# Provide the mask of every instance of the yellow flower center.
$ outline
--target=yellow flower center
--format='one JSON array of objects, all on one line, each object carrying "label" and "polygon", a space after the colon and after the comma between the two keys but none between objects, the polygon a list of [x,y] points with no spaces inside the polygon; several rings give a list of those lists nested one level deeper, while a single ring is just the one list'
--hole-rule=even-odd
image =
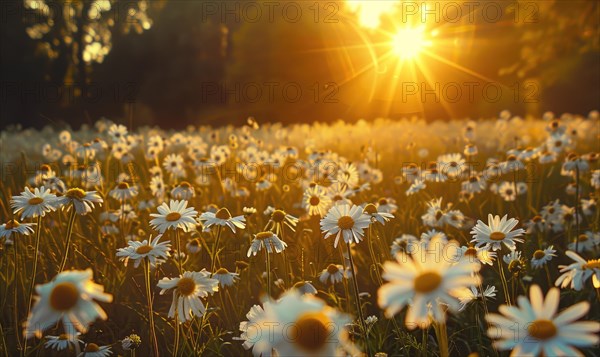
[{"label": "yellow flower center", "polygon": [[381,198],[378,200],[378,204],[381,206],[382,205],[387,205],[388,203],[387,199],[383,198]]},{"label": "yellow flower center", "polygon": [[584,242],[588,240],[588,236],[585,234],[581,234],[580,236],[579,234],[578,241],[580,242]]},{"label": "yellow flower center", "polygon": [[473,247],[468,247],[470,248],[467,248],[464,254],[466,256],[477,257],[477,249]]},{"label": "yellow flower center", "polygon": [[146,254],[152,251],[153,247],[149,245],[145,245],[141,246],[140,245],[137,249],[136,247],[136,253],[141,254]]},{"label": "yellow flower center", "polygon": [[262,240],[270,238],[274,235],[272,234],[274,233],[266,231],[268,232],[260,232],[256,234],[256,239]]},{"label": "yellow flower center", "polygon": [[346,230],[351,229],[353,228],[355,223],[351,216],[343,216],[338,219],[338,225],[341,230]]},{"label": "yellow flower center", "polygon": [[190,188],[191,186],[191,184],[190,183],[186,181],[183,181],[178,185],[182,188]]},{"label": "yellow flower center", "polygon": [[377,209],[375,205],[371,204],[367,204],[364,209],[364,213],[371,215],[377,213]]},{"label": "yellow flower center", "polygon": [[180,278],[177,284],[177,290],[179,294],[179,295],[186,296],[193,294],[196,288],[196,284],[194,280],[190,278],[186,277],[182,277],[184,278]]},{"label": "yellow flower center", "polygon": [[48,165],[43,165],[40,167],[40,171],[44,172],[48,172],[51,171],[51,167]]},{"label": "yellow flower center", "polygon": [[74,307],[77,303],[80,297],[79,292],[77,288],[73,283],[67,282],[63,282],[56,285],[52,290],[49,297],[49,303],[51,307],[55,310],[60,311],[65,311],[69,310]]},{"label": "yellow flower center", "polygon": [[121,182],[118,184],[118,188],[122,190],[127,189],[129,188],[129,184],[126,182]]},{"label": "yellow flower center", "polygon": [[215,213],[215,217],[219,219],[226,220],[231,218],[232,217],[228,209],[226,208],[221,208]]},{"label": "yellow flower center", "polygon": [[272,214],[271,219],[275,222],[283,222],[284,218],[285,218],[286,214],[283,210],[275,210]]},{"label": "yellow flower center", "polygon": [[98,345],[94,343],[90,343],[86,345],[85,352],[98,352],[100,349]]},{"label": "yellow flower center", "polygon": [[229,271],[225,268],[222,268],[218,269],[215,273],[215,274],[224,275],[229,274]]},{"label": "yellow flower center", "polygon": [[20,224],[18,221],[14,220],[9,220],[11,221],[6,222],[5,227],[6,230],[10,230],[16,228],[17,228],[21,225]]},{"label": "yellow flower center", "polygon": [[44,202],[44,200],[40,197],[32,197],[32,198],[28,200],[29,205],[38,205]]},{"label": "yellow flower center", "polygon": [[181,218],[181,214],[178,212],[171,212],[167,214],[165,218],[167,221],[172,222],[179,220]]},{"label": "yellow flower center", "polygon": [[494,241],[501,241],[506,238],[506,234],[502,232],[492,232],[490,235],[490,239]]},{"label": "yellow flower center", "polygon": [[308,312],[301,315],[297,320],[295,325],[298,330],[295,342],[300,348],[306,351],[314,353],[319,351],[326,345],[329,334],[329,324],[331,324],[331,320],[322,312]]},{"label": "yellow flower center", "polygon": [[424,272],[417,276],[414,281],[414,290],[419,293],[425,294],[433,291],[439,287],[442,282],[442,276],[436,272]]},{"label": "yellow flower center", "polygon": [[540,250],[536,250],[533,255],[536,260],[537,258],[537,260],[541,259],[546,256],[545,255],[544,251]]},{"label": "yellow flower center", "polygon": [[595,259],[597,260],[590,260],[585,264],[583,265],[583,269],[600,269],[600,259]]},{"label": "yellow flower center", "polygon": [[537,215],[533,217],[532,220],[533,222],[538,223],[542,221],[542,217],[538,215]]},{"label": "yellow flower center", "polygon": [[327,268],[327,272],[330,274],[336,274],[339,270],[339,269],[336,265],[332,264],[329,264]]},{"label": "yellow flower center", "polygon": [[309,200],[310,205],[313,206],[317,206],[320,202],[320,198],[316,196],[311,196]]},{"label": "yellow flower center", "polygon": [[68,338],[69,338],[67,334],[60,334],[58,337],[59,340],[68,340]]},{"label": "yellow flower center", "polygon": [[82,200],[85,196],[85,191],[79,188],[70,188],[65,194],[65,196],[72,199]]},{"label": "yellow flower center", "polygon": [[557,329],[553,322],[549,320],[543,319],[533,321],[528,328],[528,334],[532,337],[539,340],[547,340],[553,337],[557,334]]}]

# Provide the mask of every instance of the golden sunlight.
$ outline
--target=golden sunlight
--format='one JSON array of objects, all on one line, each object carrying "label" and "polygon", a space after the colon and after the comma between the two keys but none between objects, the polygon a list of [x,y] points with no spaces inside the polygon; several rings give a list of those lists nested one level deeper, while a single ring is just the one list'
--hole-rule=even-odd
[{"label": "golden sunlight", "polygon": [[426,38],[425,31],[425,26],[420,26],[422,27],[400,29],[392,39],[392,49],[394,54],[404,60],[413,59],[418,56],[421,51],[426,47],[431,47],[432,42]]}]

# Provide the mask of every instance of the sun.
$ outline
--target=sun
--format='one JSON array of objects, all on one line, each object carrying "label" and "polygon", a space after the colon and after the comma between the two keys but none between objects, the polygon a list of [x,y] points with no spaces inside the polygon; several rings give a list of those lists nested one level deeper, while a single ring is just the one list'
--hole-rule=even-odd
[{"label": "sun", "polygon": [[406,60],[414,59],[427,47],[431,46],[431,41],[426,38],[425,31],[425,26],[420,26],[422,27],[406,28],[399,29],[397,33],[393,37],[391,43],[393,53],[401,59]]}]

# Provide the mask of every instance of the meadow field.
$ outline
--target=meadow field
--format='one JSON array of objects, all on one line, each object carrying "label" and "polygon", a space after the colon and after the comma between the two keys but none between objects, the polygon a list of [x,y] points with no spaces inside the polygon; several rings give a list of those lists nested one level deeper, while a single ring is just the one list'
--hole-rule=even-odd
[{"label": "meadow field", "polygon": [[5,356],[351,356],[599,356],[600,306],[600,162],[600,114],[596,111],[583,115],[545,113],[542,118],[522,118],[505,111],[492,118],[428,122],[418,119],[298,124],[260,124],[250,117],[243,127],[190,127],[181,131],[146,127],[134,128],[104,120],[77,130],[49,126],[41,130],[9,128],[0,133],[0,283],[0,355]]}]

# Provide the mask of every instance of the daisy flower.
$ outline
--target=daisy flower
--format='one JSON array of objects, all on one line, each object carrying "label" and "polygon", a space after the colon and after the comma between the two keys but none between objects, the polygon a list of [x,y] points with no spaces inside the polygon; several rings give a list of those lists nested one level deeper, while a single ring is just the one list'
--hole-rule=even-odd
[{"label": "daisy flower", "polygon": [[377,202],[376,206],[379,212],[382,212],[391,213],[391,214],[395,213],[398,208],[397,204],[396,206],[396,201],[392,198],[381,197]]},{"label": "daisy flower", "polygon": [[25,235],[29,235],[34,232],[33,227],[37,224],[33,223],[20,223],[16,220],[10,220],[0,226],[0,238],[5,237],[9,238],[14,233]]},{"label": "daisy flower", "polygon": [[479,291],[475,286],[472,286],[468,289],[464,289],[464,292],[459,296],[460,306],[459,311],[463,311],[469,303],[476,300],[480,300],[484,298],[487,299],[494,299],[496,296],[496,287],[492,285],[493,286],[489,286],[489,284],[483,292]]},{"label": "daisy flower", "polygon": [[462,189],[467,192],[472,193],[479,193],[485,190],[487,185],[485,179],[476,174],[472,174],[467,181],[463,181],[461,184]]},{"label": "daisy flower", "polygon": [[377,207],[373,204],[368,204],[363,208],[363,213],[371,218],[371,222],[376,223],[374,222],[378,222],[383,225],[395,216],[393,214],[381,211],[378,211]]},{"label": "daisy flower", "polygon": [[316,295],[318,292],[316,288],[314,287],[310,281],[298,281],[293,285],[293,289],[295,289],[302,294],[307,294]]},{"label": "daisy flower", "polygon": [[551,288],[544,299],[542,291],[538,285],[532,285],[530,289],[530,299],[523,296],[518,297],[518,306],[501,305],[499,309],[500,314],[486,314],[486,319],[492,326],[488,331],[488,336],[498,340],[493,343],[498,350],[512,350],[510,356],[583,356],[575,347],[583,347],[597,345],[599,339],[597,333],[600,329],[600,323],[593,321],[575,322],[589,311],[589,302],[581,302],[571,306],[557,314],[561,292],[556,288]]},{"label": "daisy flower", "polygon": [[239,280],[239,274],[230,272],[225,268],[219,268],[212,276],[212,278],[218,280],[219,284],[220,287],[231,286],[233,286],[236,281]]},{"label": "daisy flower", "polygon": [[358,243],[363,239],[364,229],[369,227],[371,217],[363,213],[363,209],[358,206],[340,205],[338,206],[334,206],[330,209],[325,217],[320,222],[321,229],[325,235],[325,239],[333,235],[335,235],[334,247],[337,247],[340,237],[343,237],[344,241],[347,243],[353,242]]},{"label": "daisy flower", "polygon": [[96,191],[85,191],[79,188],[71,188],[66,191],[63,196],[59,197],[57,201],[57,206],[67,207],[67,210],[71,209],[71,206],[73,206],[77,214],[81,215],[85,215],[90,212],[95,206],[93,205],[97,202],[100,207],[103,201]]},{"label": "daisy flower", "polygon": [[280,235],[282,232],[284,226],[289,228],[293,232],[295,232],[295,228],[299,220],[299,219],[291,215],[287,214],[284,210],[278,209],[273,209],[270,213],[270,218],[266,226],[266,230],[273,230],[275,234]]},{"label": "daisy flower", "polygon": [[459,253],[459,257],[472,260],[480,263],[489,265],[493,265],[493,263],[496,258],[496,253],[483,248],[478,248],[471,245],[469,246],[461,246]]},{"label": "daisy flower", "polygon": [[150,221],[150,225],[156,230],[163,233],[169,229],[176,229],[181,228],[184,232],[188,232],[196,228],[196,222],[195,218],[197,214],[193,207],[187,207],[188,202],[184,200],[179,201],[177,200],[171,200],[169,206],[165,203],[157,207],[158,213],[153,213],[149,215],[155,218]]},{"label": "daisy flower", "polygon": [[158,241],[162,238],[162,234],[158,234],[151,242],[150,239],[142,241],[136,241],[130,240],[127,247],[118,249],[116,255],[118,257],[123,261],[126,267],[129,260],[134,260],[134,267],[137,268],[143,259],[147,258],[151,266],[155,266],[162,261],[167,259],[170,255],[169,251],[170,247],[170,241],[160,242]]},{"label": "daisy flower", "polygon": [[586,281],[591,277],[593,282],[594,288],[600,288],[600,259],[586,260],[573,251],[567,251],[565,254],[575,262],[567,266],[563,265],[558,266],[562,275],[556,280],[555,285],[564,288],[570,285],[571,288],[578,291],[582,290]]},{"label": "daisy flower", "polygon": [[423,215],[421,217],[424,225],[431,227],[438,227],[443,226],[445,222],[444,219],[445,212],[442,208],[442,198],[438,198],[427,202],[427,212]]},{"label": "daisy flower", "polygon": [[84,350],[76,357],[107,357],[111,355],[112,355],[111,346],[98,346],[97,344],[93,343],[89,343],[85,345]]},{"label": "daisy flower", "polygon": [[342,265],[329,264],[326,269],[321,272],[319,279],[323,284],[329,284],[333,285],[342,281],[346,276],[345,271]]},{"label": "daisy flower", "polygon": [[491,214],[488,215],[488,223],[487,225],[479,219],[477,223],[470,233],[474,236],[471,242],[476,242],[476,247],[483,247],[486,249],[495,251],[501,248],[501,243],[511,250],[515,250],[516,246],[515,242],[523,243],[523,239],[519,238],[525,231],[520,228],[513,231],[513,230],[519,221],[513,218],[507,219],[507,215],[503,216],[501,219],[499,215],[494,216]]},{"label": "daisy flower", "polygon": [[128,132],[127,128],[123,125],[112,124],[108,129],[108,133],[113,140],[117,142],[124,141],[126,136]]},{"label": "daisy flower", "polygon": [[234,234],[236,232],[236,228],[243,229],[245,228],[245,217],[242,215],[234,217],[233,218],[231,214],[228,209],[223,207],[215,212],[214,213],[209,211],[202,213],[199,218],[199,221],[203,224],[206,229],[208,229],[215,225],[218,226],[225,226],[231,229]]},{"label": "daisy flower", "polygon": [[531,261],[531,266],[535,269],[536,269],[540,268],[548,263],[552,258],[557,256],[553,253],[556,253],[556,250],[554,250],[552,245],[547,248],[542,250],[539,249],[534,252]]},{"label": "daisy flower", "polygon": [[20,195],[12,197],[11,205],[14,214],[21,213],[21,220],[32,217],[34,218],[39,216],[43,217],[47,213],[56,210],[57,199],[56,195],[50,193],[50,189],[46,189],[43,185],[39,188],[35,188],[33,192],[26,186],[25,189]]},{"label": "daisy flower", "polygon": [[205,312],[205,307],[200,298],[206,298],[208,295],[218,291],[219,280],[210,278],[210,273],[203,269],[199,272],[186,271],[177,278],[164,278],[159,281],[157,286],[162,289],[160,293],[162,295],[171,289],[173,292],[173,300],[168,315],[169,318],[173,318],[177,315],[179,324],[192,320],[194,316],[201,317]]},{"label": "daisy flower", "polygon": [[280,239],[273,233],[269,231],[266,231],[255,234],[255,236],[251,243],[250,247],[247,252],[247,256],[250,257],[251,255],[256,256],[262,249],[266,249],[268,254],[275,253],[281,253],[288,246],[285,242]]},{"label": "daisy flower", "polygon": [[78,338],[79,332],[75,335],[69,334],[62,334],[58,336],[54,336],[50,335],[45,336],[46,341],[44,345],[45,348],[52,349],[59,351],[70,349],[71,346],[75,347],[78,343],[79,344],[84,342]]},{"label": "daisy flower", "polygon": [[194,188],[190,183],[186,181],[182,181],[176,187],[175,186],[171,192],[172,197],[176,199],[183,200],[188,200],[188,201],[194,197],[195,196],[195,192]]},{"label": "daisy flower", "polygon": [[123,181],[118,184],[114,189],[109,192],[109,195],[113,198],[119,201],[123,201],[134,197],[138,195],[138,189],[134,186],[130,186],[127,182]]},{"label": "daisy flower", "polygon": [[405,321],[406,326],[410,329],[417,327],[424,328],[430,325],[430,310],[434,321],[445,322],[445,309],[441,306],[446,304],[451,311],[458,311],[460,304],[457,296],[461,289],[480,284],[480,277],[477,273],[481,264],[464,259],[439,259],[444,256],[456,256],[447,253],[458,250],[458,244],[454,241],[444,244],[437,239],[430,241],[427,247],[420,256],[412,255],[412,259],[403,252],[399,252],[396,256],[396,262],[388,261],[384,263],[384,271],[383,278],[389,282],[380,287],[378,291],[378,305],[385,310],[385,315],[390,319],[406,306],[409,306]]},{"label": "daisy flower", "polygon": [[600,234],[588,231],[579,235],[575,242],[569,243],[568,248],[570,250],[577,251],[578,254],[585,251],[591,251],[595,249],[593,248],[600,243]]},{"label": "daisy flower", "polygon": [[452,178],[457,177],[461,175],[465,168],[465,160],[460,153],[454,153],[452,154],[446,154],[438,157],[437,161],[441,168],[443,173]]},{"label": "daisy flower", "polygon": [[403,252],[409,254],[410,254],[416,250],[416,245],[420,244],[419,240],[415,236],[407,234],[403,234],[394,240],[391,246],[391,254],[394,258],[399,252]]},{"label": "daisy flower", "polygon": [[[296,290],[292,289],[284,294],[278,301],[267,304],[264,309],[254,306],[248,314],[249,321],[240,323],[241,337],[245,342],[244,347],[251,350],[254,356],[269,356],[274,352],[279,356],[338,356],[345,355],[340,349],[354,355],[358,353],[357,348],[350,342],[347,326],[351,321],[349,317],[326,305],[324,301],[308,294],[302,295]],[[269,330],[273,333],[265,333],[262,327],[274,326]],[[294,325],[294,330],[288,327]]]},{"label": "daisy flower", "polygon": [[416,179],[405,192],[406,196],[410,196],[426,188],[426,186],[425,182],[420,179]]},{"label": "daisy flower", "polygon": [[131,334],[123,339],[121,342],[121,346],[123,350],[127,351],[130,350],[134,350],[138,348],[141,344],[141,339],[139,335],[135,334]]},{"label": "daisy flower", "polygon": [[37,294],[35,303],[25,325],[25,335],[27,339],[33,336],[40,337],[41,332],[55,325],[58,321],[62,321],[64,328],[74,327],[84,334],[87,330],[89,325],[98,318],[105,320],[107,316],[103,309],[93,301],[112,302],[112,295],[103,292],[104,288],[100,285],[93,282],[92,277],[93,273],[91,269],[83,271],[74,270],[60,273],[50,282],[36,286],[35,290]]},{"label": "daisy flower", "polygon": [[328,196],[326,190],[320,186],[316,185],[308,188],[304,193],[302,204],[304,209],[312,216],[315,215],[322,216],[330,205],[332,200]]}]

